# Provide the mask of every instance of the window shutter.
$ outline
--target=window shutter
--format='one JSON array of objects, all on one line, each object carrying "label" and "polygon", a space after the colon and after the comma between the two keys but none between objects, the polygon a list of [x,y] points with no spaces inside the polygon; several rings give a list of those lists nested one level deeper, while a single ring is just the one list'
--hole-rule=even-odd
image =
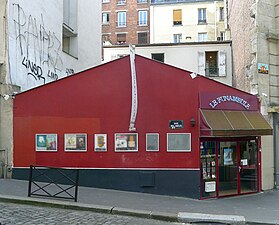
[{"label": "window shutter", "polygon": [[205,75],[205,52],[198,52],[198,73],[202,75]]},{"label": "window shutter", "polygon": [[226,76],[226,52],[223,50],[218,52],[218,56],[219,76]]},{"label": "window shutter", "polygon": [[182,20],[182,10],[180,9],[176,10],[173,10],[173,21],[176,22],[181,22]]}]

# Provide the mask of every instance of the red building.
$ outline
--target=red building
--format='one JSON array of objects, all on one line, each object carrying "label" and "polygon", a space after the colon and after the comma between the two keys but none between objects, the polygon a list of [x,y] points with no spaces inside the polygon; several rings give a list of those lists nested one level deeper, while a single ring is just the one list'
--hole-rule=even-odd
[{"label": "red building", "polygon": [[[28,91],[18,94],[14,101],[14,160],[13,177],[17,179],[28,179],[29,164],[82,169],[80,185],[115,189],[200,198],[217,197],[257,192],[261,190],[260,153],[260,136],[272,134],[272,129],[259,112],[259,103],[257,97],[201,76],[192,76],[189,72],[136,55],[135,63],[136,79],[132,79],[130,61],[128,56]],[[136,118],[134,132],[129,129],[131,116]],[[135,108],[135,98],[138,104]]]}]

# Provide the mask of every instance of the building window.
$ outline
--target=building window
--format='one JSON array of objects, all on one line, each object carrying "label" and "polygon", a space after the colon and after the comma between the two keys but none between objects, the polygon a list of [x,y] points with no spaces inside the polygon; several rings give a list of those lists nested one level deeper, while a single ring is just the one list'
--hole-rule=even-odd
[{"label": "building window", "polygon": [[180,9],[175,9],[177,10],[173,10],[173,25],[182,25],[182,10]]},{"label": "building window", "polygon": [[146,134],[146,151],[159,151],[159,134],[155,133],[150,133]]},{"label": "building window", "polygon": [[117,22],[117,26],[120,27],[126,27],[126,12],[118,12],[117,15],[118,21]]},{"label": "building window", "polygon": [[206,52],[205,58],[206,56],[205,72],[205,76],[210,77],[217,77],[218,75],[218,60],[217,62],[218,57],[217,50],[215,53],[215,51],[213,52]]},{"label": "building window", "polygon": [[117,44],[125,44],[126,42],[126,33],[121,33],[117,34]]},{"label": "building window", "polygon": [[107,12],[103,13],[102,14],[102,23],[103,25],[107,25],[111,22],[110,21],[109,13]]},{"label": "building window", "polygon": [[219,14],[220,12],[219,17],[219,21],[224,21],[224,7],[220,7],[219,10]]},{"label": "building window", "polygon": [[110,34],[104,34],[103,33],[102,38],[103,45],[110,45],[111,43],[110,38]]},{"label": "building window", "polygon": [[220,41],[224,41],[225,39],[225,32],[220,32]]},{"label": "building window", "polygon": [[206,19],[206,8],[202,8],[198,9],[198,22],[199,24],[203,24],[207,22]]},{"label": "building window", "polygon": [[151,56],[153,60],[158,60],[156,61],[164,62],[164,53],[152,53]]},{"label": "building window", "polygon": [[117,0],[117,5],[125,5],[126,4],[126,0]]},{"label": "building window", "polygon": [[146,26],[147,24],[147,11],[145,10],[141,10],[139,11],[138,12],[138,25],[143,26],[143,25]]},{"label": "building window", "polygon": [[147,44],[148,42],[148,33],[146,32],[141,32],[139,33],[138,34],[138,44]]},{"label": "building window", "polygon": [[202,42],[203,41],[207,41],[208,37],[207,38],[207,33],[198,33],[198,41]]},{"label": "building window", "polygon": [[149,1],[147,0],[137,0],[138,5],[139,4],[143,3],[147,3]]},{"label": "building window", "polygon": [[191,151],[191,134],[189,133],[168,133],[167,136],[167,151],[170,152],[186,152]]},{"label": "building window", "polygon": [[62,50],[66,53],[74,57],[78,57],[77,32],[77,0],[63,0],[63,25],[62,34],[63,38],[62,43]]},{"label": "building window", "polygon": [[111,1],[109,0],[102,0],[102,3],[109,3]]},{"label": "building window", "polygon": [[173,37],[173,42],[176,43],[180,43],[182,38],[182,34],[174,34]]},{"label": "building window", "polygon": [[207,52],[201,51],[203,52],[198,52],[198,73],[204,75],[208,77],[217,77],[217,76],[221,77],[225,77],[226,75],[226,52],[223,50],[219,50],[221,51],[215,51]]}]

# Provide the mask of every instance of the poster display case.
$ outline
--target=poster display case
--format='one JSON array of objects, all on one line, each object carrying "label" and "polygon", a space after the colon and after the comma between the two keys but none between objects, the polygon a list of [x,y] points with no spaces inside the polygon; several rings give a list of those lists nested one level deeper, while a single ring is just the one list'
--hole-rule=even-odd
[{"label": "poster display case", "polygon": [[216,142],[212,142],[208,141],[209,142],[201,142],[200,145],[200,160],[201,166],[200,164],[201,178],[201,191],[202,197],[216,197],[216,187]]}]

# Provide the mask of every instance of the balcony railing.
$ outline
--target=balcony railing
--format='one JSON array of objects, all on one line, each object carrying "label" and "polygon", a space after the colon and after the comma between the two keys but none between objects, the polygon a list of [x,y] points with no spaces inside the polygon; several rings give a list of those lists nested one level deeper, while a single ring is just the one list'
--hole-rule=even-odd
[{"label": "balcony railing", "polygon": [[219,75],[219,68],[216,66],[212,66],[210,67],[206,67],[205,70],[205,76],[208,77],[218,77]]},{"label": "balcony railing", "polygon": [[126,27],[127,25],[126,21],[118,21],[117,23],[116,21],[116,26],[119,27]]},{"label": "balcony railing", "polygon": [[162,4],[177,3],[186,3],[201,2],[213,2],[216,0],[151,0],[151,4]]}]

